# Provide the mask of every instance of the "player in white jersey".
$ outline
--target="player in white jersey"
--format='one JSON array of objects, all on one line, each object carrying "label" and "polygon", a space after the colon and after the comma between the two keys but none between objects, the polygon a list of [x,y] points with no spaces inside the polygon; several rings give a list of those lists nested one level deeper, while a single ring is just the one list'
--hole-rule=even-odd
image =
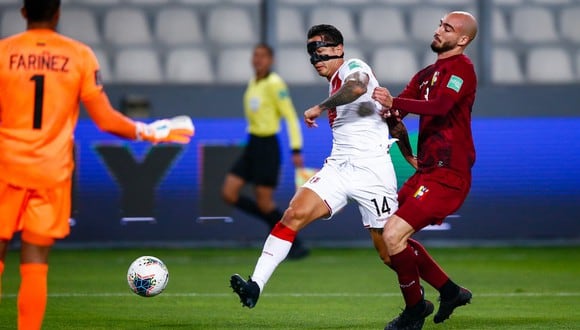
[{"label": "player in white jersey", "polygon": [[371,98],[373,90],[378,83],[369,66],[359,59],[349,59],[342,64],[329,80],[329,96],[335,94],[345,83],[345,79],[352,75],[359,75],[366,76],[367,81],[366,92],[351,103],[340,105],[328,110],[329,120],[333,135],[333,148],[330,158],[364,158],[383,156],[388,153],[388,128],[379,113],[382,107]]},{"label": "player in white jersey", "polygon": [[297,190],[281,220],[272,230],[265,243],[250,280],[246,281],[236,273],[230,279],[231,287],[239,296],[243,305],[250,308],[254,307],[267,282],[276,268],[286,257],[298,231],[317,219],[330,218],[352,199],[358,204],[364,227],[369,228],[375,247],[385,263],[389,263],[388,254],[381,235],[386,219],[398,209],[396,177],[388,150],[395,139],[389,139],[389,131],[400,140],[399,145],[403,154],[416,167],[404,125],[396,120],[389,122],[389,128],[380,114],[381,106],[372,99],[373,89],[379,85],[369,66],[359,59],[344,60],[343,37],[339,30],[330,25],[315,25],[308,32],[307,50],[311,57],[310,61],[320,76],[327,78],[330,84],[329,92],[330,97],[305,111],[304,120],[308,127],[318,127],[315,121],[326,109],[333,134],[333,148],[322,169]]},{"label": "player in white jersey", "polygon": [[[358,204],[363,224],[367,228],[383,228],[386,218],[397,209],[397,186],[396,177],[389,153],[389,149],[394,140],[390,140],[388,128],[380,114],[381,106],[371,99],[372,92],[378,83],[369,66],[359,59],[351,59],[343,62],[330,78],[329,94],[334,97],[340,89],[349,90],[348,83],[364,85],[366,91],[352,102],[328,109],[329,123],[332,129],[333,143],[331,154],[326,160],[323,168],[302,186],[315,192],[326,205],[331,216],[345,206],[350,198]],[[308,127],[316,126],[314,120],[323,111],[319,105],[304,113]]]}]

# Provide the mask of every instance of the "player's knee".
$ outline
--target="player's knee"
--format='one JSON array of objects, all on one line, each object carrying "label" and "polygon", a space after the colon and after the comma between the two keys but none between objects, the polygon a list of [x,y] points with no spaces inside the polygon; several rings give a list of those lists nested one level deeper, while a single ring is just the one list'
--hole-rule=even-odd
[{"label": "player's knee", "polygon": [[293,207],[288,207],[284,212],[282,219],[282,221],[287,222],[295,218],[296,211],[295,210]]},{"label": "player's knee", "polygon": [[402,243],[402,235],[392,228],[390,230],[387,225],[382,235],[384,241],[389,251],[397,251]]},{"label": "player's knee", "polygon": [[301,208],[293,207],[288,207],[284,213],[282,220],[285,225],[290,227],[299,229],[303,227],[307,223],[308,219],[308,212]]}]

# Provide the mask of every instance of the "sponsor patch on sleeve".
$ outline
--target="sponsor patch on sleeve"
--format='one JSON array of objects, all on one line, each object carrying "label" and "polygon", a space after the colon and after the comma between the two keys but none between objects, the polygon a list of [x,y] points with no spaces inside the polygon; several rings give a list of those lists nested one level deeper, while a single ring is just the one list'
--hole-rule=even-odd
[{"label": "sponsor patch on sleeve", "polygon": [[282,90],[280,90],[278,94],[279,99],[284,99],[288,97],[289,97],[289,93],[288,90],[284,89]]},{"label": "sponsor patch on sleeve", "polygon": [[459,92],[461,88],[463,83],[463,79],[455,75],[452,75],[449,80],[447,84],[447,87],[457,92]]},{"label": "sponsor patch on sleeve", "polygon": [[348,65],[350,71],[351,70],[352,70],[356,68],[360,68],[362,67],[361,63],[355,60],[351,61],[350,61]]}]

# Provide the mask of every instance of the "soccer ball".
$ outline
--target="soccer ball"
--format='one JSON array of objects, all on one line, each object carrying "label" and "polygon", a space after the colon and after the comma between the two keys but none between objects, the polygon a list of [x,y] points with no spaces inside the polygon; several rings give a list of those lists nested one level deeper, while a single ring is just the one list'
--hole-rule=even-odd
[{"label": "soccer ball", "polygon": [[161,260],[152,256],[142,256],[133,261],[129,267],[127,275],[128,284],[132,292],[144,297],[152,297],[158,295],[166,288],[169,278],[169,273],[167,268]]}]

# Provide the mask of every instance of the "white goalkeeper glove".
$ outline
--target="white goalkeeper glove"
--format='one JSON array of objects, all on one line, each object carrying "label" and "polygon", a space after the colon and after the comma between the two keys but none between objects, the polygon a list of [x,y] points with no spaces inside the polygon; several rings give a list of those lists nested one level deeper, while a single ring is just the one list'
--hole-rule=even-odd
[{"label": "white goalkeeper glove", "polygon": [[190,117],[186,116],[179,116],[169,119],[163,119],[155,121],[149,124],[138,122],[136,124],[137,135],[137,140],[142,141],[148,141],[154,143],[174,143],[185,144],[189,143],[195,132],[195,128]]}]

